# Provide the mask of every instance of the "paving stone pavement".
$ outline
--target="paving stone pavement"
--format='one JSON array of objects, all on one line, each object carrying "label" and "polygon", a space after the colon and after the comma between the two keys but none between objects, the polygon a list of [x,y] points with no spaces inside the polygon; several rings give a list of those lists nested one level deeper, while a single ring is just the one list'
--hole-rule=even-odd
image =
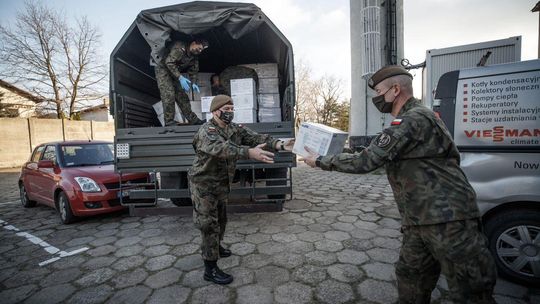
[{"label": "paving stone pavement", "polygon": [[[234,282],[226,287],[210,284],[202,279],[203,264],[199,254],[200,237],[190,217],[162,216],[130,217],[125,212],[84,219],[71,225],[61,225],[55,211],[42,205],[27,210],[18,203],[17,170],[0,170],[0,220],[5,221],[0,226],[0,303],[247,303],[252,304],[277,303],[396,303],[397,291],[393,264],[398,258],[401,239],[399,218],[385,174],[353,175],[315,170],[301,164],[293,170],[294,188],[294,199],[285,203],[285,210],[279,213],[231,214],[224,242],[233,251],[233,256],[219,260],[219,265],[235,276]],[[494,295],[498,303],[540,303],[540,289],[527,288],[499,278]],[[40,240],[67,253],[85,247],[86,251],[62,258],[43,267],[37,264],[57,256],[46,251]],[[432,295],[432,303],[448,303],[448,286],[442,277]],[[40,239],[18,236],[16,231],[7,229],[9,224]]]}]

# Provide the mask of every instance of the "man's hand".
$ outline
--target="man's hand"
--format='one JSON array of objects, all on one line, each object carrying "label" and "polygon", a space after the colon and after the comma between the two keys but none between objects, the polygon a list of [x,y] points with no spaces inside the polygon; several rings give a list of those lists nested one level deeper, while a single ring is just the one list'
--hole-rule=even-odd
[{"label": "man's hand", "polygon": [[181,75],[179,79],[181,86],[184,90],[185,92],[189,92],[190,88],[191,81],[186,78],[185,77]]},{"label": "man's hand", "polygon": [[304,162],[311,167],[314,168],[316,167],[316,160],[319,156],[319,154],[314,151],[313,151],[306,146],[304,146],[304,148],[309,154],[309,156],[304,157]]},{"label": "man's hand", "polygon": [[274,163],[273,159],[274,155],[274,153],[261,149],[267,144],[265,143],[262,144],[258,145],[255,147],[248,150],[249,159],[252,159],[260,161],[267,163]]},{"label": "man's hand", "polygon": [[[295,143],[295,139],[294,138],[286,141],[277,141],[274,148],[276,149],[274,150],[281,151],[286,151],[291,152]],[[282,149],[282,144],[283,146],[283,150]]]}]

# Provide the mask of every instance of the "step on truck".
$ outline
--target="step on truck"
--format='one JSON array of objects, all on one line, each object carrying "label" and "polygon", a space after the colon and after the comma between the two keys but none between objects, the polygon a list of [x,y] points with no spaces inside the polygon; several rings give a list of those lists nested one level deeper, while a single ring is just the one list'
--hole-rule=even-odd
[{"label": "step on truck", "polygon": [[[193,112],[205,116],[197,107],[209,92],[210,75],[219,73],[230,67],[246,66],[256,71],[258,75],[256,91],[258,102],[254,109],[253,120],[243,125],[257,132],[269,134],[276,138],[294,138],[294,117],[295,91],[293,53],[291,43],[259,8],[252,4],[197,1],[141,11],[110,55],[110,89],[111,113],[115,120],[115,168],[118,173],[139,172],[150,172],[155,180],[149,185],[130,185],[120,182],[132,198],[155,198],[151,206],[130,204],[130,214],[191,213],[187,173],[194,160],[193,137],[200,126],[192,125],[162,126],[156,106],[161,100],[151,60],[158,61],[170,43],[175,40],[190,41],[196,37],[206,39],[210,45],[199,57],[199,75],[201,94],[191,94]],[[272,165],[250,160],[238,161],[234,183],[231,187],[229,211],[235,212],[268,211],[281,211],[284,200],[292,197],[292,181],[291,168],[296,166],[296,158],[290,152],[278,152]],[[163,199],[170,199],[177,207],[159,207]],[[269,100],[276,103],[271,109],[263,108]]]},{"label": "step on truck", "polygon": [[438,83],[435,98],[440,104],[435,110],[439,113],[452,135],[461,154],[461,166],[477,194],[477,200],[488,241],[500,274],[509,279],[523,283],[539,286],[540,282],[540,60],[525,61],[452,71],[441,76]]}]

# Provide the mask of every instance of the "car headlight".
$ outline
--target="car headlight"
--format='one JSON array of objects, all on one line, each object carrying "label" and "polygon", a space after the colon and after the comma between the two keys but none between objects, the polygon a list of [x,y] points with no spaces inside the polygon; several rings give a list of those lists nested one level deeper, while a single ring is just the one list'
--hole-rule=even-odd
[{"label": "car headlight", "polygon": [[86,177],[75,177],[76,182],[78,183],[80,187],[83,192],[101,192],[101,189],[93,179]]}]

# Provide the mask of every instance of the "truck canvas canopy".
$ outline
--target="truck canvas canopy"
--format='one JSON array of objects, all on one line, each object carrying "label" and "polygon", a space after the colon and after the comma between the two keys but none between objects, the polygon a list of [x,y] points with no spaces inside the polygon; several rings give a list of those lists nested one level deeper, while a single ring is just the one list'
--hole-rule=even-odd
[{"label": "truck canvas canopy", "polygon": [[[287,39],[257,6],[247,3],[231,3],[197,1],[141,11],[111,54],[111,103],[117,104],[117,94],[145,101],[149,104],[159,101],[159,92],[155,83],[153,67],[151,61],[159,61],[170,42],[178,39],[188,41],[197,38],[203,38],[209,41],[210,47],[199,56],[200,72],[219,72],[227,67],[241,64],[260,63],[277,63],[280,79],[279,88],[280,94],[284,99],[283,106],[293,108],[293,97],[288,95],[293,93],[294,73],[292,47]],[[144,123],[124,121],[123,107],[111,107],[111,114],[115,116],[117,128],[124,128],[132,126],[145,126]],[[120,112],[115,114],[115,109]],[[153,122],[147,122],[149,126]]]}]

